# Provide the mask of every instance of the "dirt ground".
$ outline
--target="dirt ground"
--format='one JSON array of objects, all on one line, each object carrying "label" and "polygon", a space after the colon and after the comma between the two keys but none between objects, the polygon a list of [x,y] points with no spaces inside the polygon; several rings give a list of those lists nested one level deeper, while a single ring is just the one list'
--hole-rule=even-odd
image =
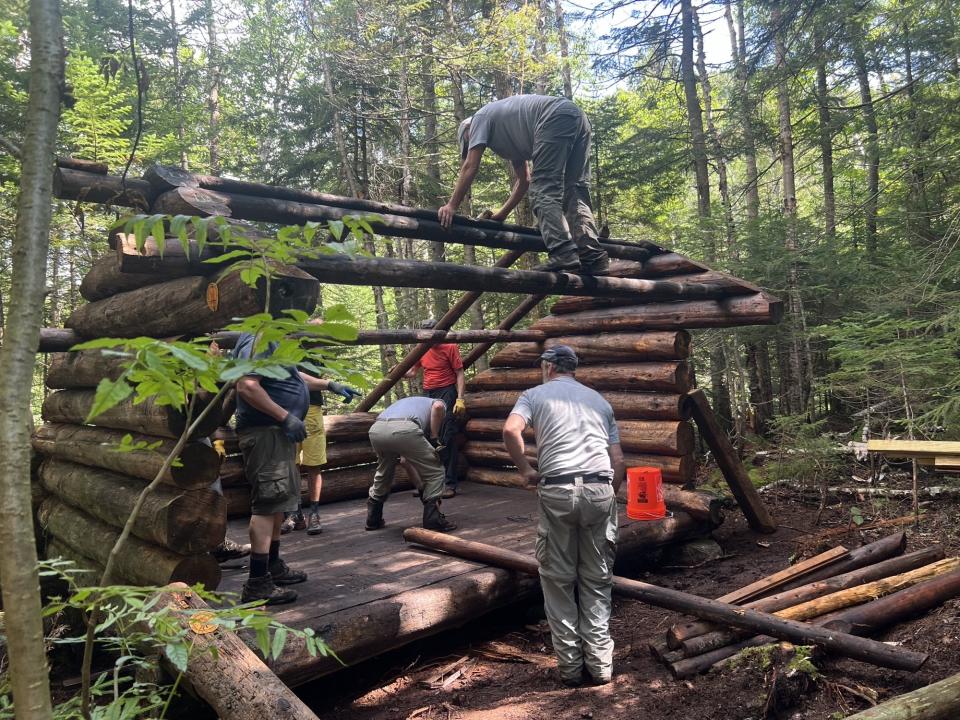
[{"label": "dirt ground", "polygon": [[[916,673],[887,670],[844,659],[822,658],[815,661],[819,676],[815,680],[802,673],[789,678],[778,665],[763,669],[758,658],[682,681],[674,680],[666,668],[651,656],[647,646],[682,616],[631,600],[616,599],[611,630],[616,643],[614,679],[608,686],[568,689],[559,684],[542,609],[534,605],[509,607],[452,633],[421,642],[319,681],[301,692],[320,717],[341,720],[524,720],[580,718],[682,720],[824,720],[839,718],[868,707],[868,697],[883,700],[960,672],[960,597],[915,620],[892,628],[878,638],[930,654],[925,667]],[[817,532],[851,525],[851,505],[861,508],[865,523],[910,513],[909,501],[848,502],[826,508],[817,527],[812,525],[818,504],[815,498],[802,498],[794,491],[782,489],[764,495],[782,528],[772,536],[752,534],[739,512],[732,510],[714,536],[724,550],[724,558],[696,568],[633,573],[638,579],[713,598],[782,568],[797,556],[808,556],[840,543],[851,548],[877,539],[892,529],[856,531],[818,543]],[[908,552],[940,542],[951,556],[960,553],[960,506],[939,500],[921,505],[926,510],[918,534],[910,530]],[[440,669],[467,656],[463,674],[437,690],[425,685]],[[780,707],[775,707],[770,693],[773,685]]]}]

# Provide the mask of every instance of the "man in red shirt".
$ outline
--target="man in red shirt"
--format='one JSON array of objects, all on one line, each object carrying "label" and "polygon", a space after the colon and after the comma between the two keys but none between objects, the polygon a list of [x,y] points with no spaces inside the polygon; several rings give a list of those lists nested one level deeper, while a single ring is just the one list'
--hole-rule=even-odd
[{"label": "man in red shirt", "polygon": [[[463,366],[458,345],[446,343],[435,345],[406,373],[406,377],[413,378],[422,367],[423,372],[423,390],[428,397],[441,400],[445,405],[447,412],[440,439],[445,449],[445,486],[442,498],[450,498],[456,495],[458,481],[457,472],[457,453],[454,439],[457,429],[455,420],[464,417],[466,410],[464,401],[465,381]],[[427,330],[435,329],[435,320],[427,320],[421,323],[421,328]]]}]

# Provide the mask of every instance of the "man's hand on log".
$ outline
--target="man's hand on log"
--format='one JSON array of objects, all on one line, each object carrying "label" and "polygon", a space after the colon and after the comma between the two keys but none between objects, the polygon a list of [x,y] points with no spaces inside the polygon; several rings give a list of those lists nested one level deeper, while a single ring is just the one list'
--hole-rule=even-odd
[{"label": "man's hand on log", "polygon": [[456,208],[449,203],[438,209],[438,220],[442,227],[446,229],[450,229],[456,213]]}]

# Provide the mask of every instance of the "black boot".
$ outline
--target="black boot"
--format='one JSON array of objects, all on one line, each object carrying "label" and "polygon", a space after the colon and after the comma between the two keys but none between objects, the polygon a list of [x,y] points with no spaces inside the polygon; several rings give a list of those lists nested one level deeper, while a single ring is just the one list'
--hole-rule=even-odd
[{"label": "black boot", "polygon": [[367,515],[365,529],[369,531],[378,530],[386,526],[383,517],[383,502],[378,501],[368,498],[367,501]]},{"label": "black boot", "polygon": [[446,519],[446,517],[440,512],[438,500],[424,502],[423,519],[423,528],[441,532],[448,532],[456,529],[456,525]]}]

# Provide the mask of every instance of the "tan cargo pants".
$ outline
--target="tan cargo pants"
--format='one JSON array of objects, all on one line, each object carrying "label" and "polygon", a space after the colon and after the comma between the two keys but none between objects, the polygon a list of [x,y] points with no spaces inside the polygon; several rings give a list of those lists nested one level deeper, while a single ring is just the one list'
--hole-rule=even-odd
[{"label": "tan cargo pants", "polygon": [[424,503],[439,499],[442,494],[445,474],[444,467],[437,452],[429,443],[419,425],[411,420],[377,420],[370,429],[369,438],[372,446],[377,455],[377,467],[369,495],[371,499],[381,503],[386,500],[392,489],[396,468],[402,455],[415,469],[422,480],[421,496]]},{"label": "tan cargo pants", "polygon": [[611,484],[583,483],[539,486],[540,512],[536,550],[545,608],[560,674],[563,679],[579,680],[584,666],[596,680],[605,680],[611,677],[614,644],[609,632],[613,572],[618,526],[616,501]]}]

